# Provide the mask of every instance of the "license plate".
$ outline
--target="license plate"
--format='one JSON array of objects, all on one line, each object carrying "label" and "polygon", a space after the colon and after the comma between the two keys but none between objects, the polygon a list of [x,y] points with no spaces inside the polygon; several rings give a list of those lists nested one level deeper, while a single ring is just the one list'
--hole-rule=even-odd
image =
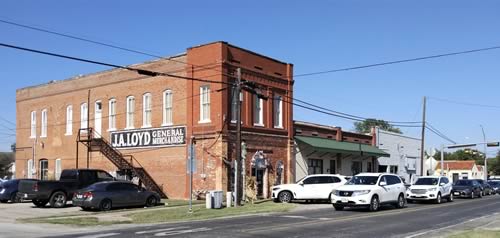
[{"label": "license plate", "polygon": [[460,193],[459,192],[455,192],[454,195],[460,195]]},{"label": "license plate", "polygon": [[341,201],[343,203],[348,203],[348,199],[344,198],[342,198]]},{"label": "license plate", "polygon": [[80,194],[76,196],[79,200],[80,199],[84,196]]}]

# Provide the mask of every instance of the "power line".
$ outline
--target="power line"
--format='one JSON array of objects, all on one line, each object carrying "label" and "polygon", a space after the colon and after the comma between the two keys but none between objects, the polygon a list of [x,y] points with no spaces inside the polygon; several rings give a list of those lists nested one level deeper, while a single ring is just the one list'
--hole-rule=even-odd
[{"label": "power line", "polygon": [[344,68],[334,69],[322,71],[307,73],[294,75],[295,78],[322,74],[333,73],[337,72],[354,70],[368,68],[376,67],[395,64],[426,60],[431,59],[450,56],[480,52],[485,51],[500,49],[500,46],[495,46],[491,47],[469,50],[456,52],[427,56],[414,58],[398,60],[372,64]]},{"label": "power line", "polygon": [[432,99],[436,101],[439,101],[449,103],[461,105],[470,106],[478,107],[493,108],[500,109],[500,106],[492,105],[481,104],[465,102],[461,102],[447,99],[436,98],[434,97],[430,97],[428,98]]},{"label": "power line", "polygon": [[149,53],[142,51],[132,49],[121,46],[114,45],[107,43],[101,42],[94,40],[73,35],[58,32],[33,26],[28,25],[2,19],[0,19],[0,22],[11,25],[37,31],[55,35],[85,42],[95,44],[120,50],[129,52],[143,55],[167,60],[192,66],[198,68],[208,69],[217,71],[222,72],[222,71],[215,69],[207,68],[203,65],[197,65],[173,59],[170,57],[165,57]]},{"label": "power line", "polygon": [[0,116],[0,120],[1,120],[10,124],[14,126],[16,125],[16,124]]},{"label": "power line", "polygon": [[429,130],[443,139],[444,139],[454,144],[458,144],[453,140],[451,139],[443,133],[441,132],[430,124],[429,122],[426,122],[426,128],[429,129]]},{"label": "power line", "polygon": [[157,72],[148,70],[132,68],[132,67],[118,65],[86,59],[70,56],[59,54],[38,50],[23,47],[2,43],[0,43],[0,46],[19,50],[51,56],[61,58],[77,61],[94,64],[110,67],[128,70],[137,72],[139,74],[145,75],[153,77],[158,76],[165,76],[182,79],[195,81],[225,84],[232,85],[232,83],[228,83],[220,81],[209,80],[189,77],[170,74],[168,73]]},{"label": "power line", "polygon": [[[359,119],[364,120],[373,119],[378,120],[375,118],[370,118],[358,116],[341,112],[332,110],[327,108],[310,103],[307,102],[296,98],[288,97],[290,96],[284,96],[286,97],[293,100],[297,101],[304,104],[322,109],[330,112],[335,113],[349,117],[353,118],[354,119]],[[385,121],[388,122],[390,124],[419,124],[422,122],[414,121]]]}]

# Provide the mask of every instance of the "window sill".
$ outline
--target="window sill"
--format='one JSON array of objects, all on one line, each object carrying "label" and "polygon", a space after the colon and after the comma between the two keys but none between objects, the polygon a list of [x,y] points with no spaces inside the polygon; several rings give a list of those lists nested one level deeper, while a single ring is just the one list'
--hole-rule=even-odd
[{"label": "window sill", "polygon": [[172,123],[165,123],[161,124],[161,127],[171,126],[174,124]]},{"label": "window sill", "polygon": [[258,124],[254,123],[254,126],[259,127],[265,127],[265,125],[263,124]]},{"label": "window sill", "polygon": [[274,126],[275,129],[284,129],[284,127],[282,126]]},{"label": "window sill", "polygon": [[135,127],[125,127],[127,128],[123,128],[126,130],[135,129]]},{"label": "window sill", "polygon": [[108,131],[106,132],[116,131],[116,128],[110,128],[106,130]]},{"label": "window sill", "polygon": [[153,126],[149,125],[144,125],[140,128],[151,128]]},{"label": "window sill", "polygon": [[47,138],[46,134],[45,136],[40,136],[40,138]]},{"label": "window sill", "polygon": [[36,136],[31,136],[28,138],[32,139],[36,139]]},{"label": "window sill", "polygon": [[73,134],[71,133],[66,133],[63,135],[67,136],[71,136]]},{"label": "window sill", "polygon": [[198,124],[204,124],[211,123],[211,120],[201,120],[203,121],[198,121]]}]

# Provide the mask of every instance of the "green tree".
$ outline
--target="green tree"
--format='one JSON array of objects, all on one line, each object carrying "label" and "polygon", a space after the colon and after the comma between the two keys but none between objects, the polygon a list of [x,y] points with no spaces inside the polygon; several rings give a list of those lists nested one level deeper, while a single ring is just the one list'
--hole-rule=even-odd
[{"label": "green tree", "polygon": [[401,130],[398,128],[393,126],[386,121],[382,120],[372,119],[367,119],[361,122],[356,122],[354,123],[355,131],[359,133],[370,133],[372,127],[379,127],[380,129],[396,133],[402,134]]}]

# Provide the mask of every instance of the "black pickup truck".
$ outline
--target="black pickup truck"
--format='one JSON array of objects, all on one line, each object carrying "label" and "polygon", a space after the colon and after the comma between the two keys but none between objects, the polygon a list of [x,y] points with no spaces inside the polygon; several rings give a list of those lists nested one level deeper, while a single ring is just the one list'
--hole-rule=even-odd
[{"label": "black pickup truck", "polygon": [[40,180],[30,181],[28,180],[20,182],[18,192],[19,197],[24,200],[32,200],[33,204],[38,207],[44,207],[48,202],[52,208],[60,208],[65,206],[67,201],[72,199],[73,194],[78,190],[97,182],[114,180],[114,178],[105,171],[93,169],[69,169],[62,171],[59,181],[48,181]]}]

